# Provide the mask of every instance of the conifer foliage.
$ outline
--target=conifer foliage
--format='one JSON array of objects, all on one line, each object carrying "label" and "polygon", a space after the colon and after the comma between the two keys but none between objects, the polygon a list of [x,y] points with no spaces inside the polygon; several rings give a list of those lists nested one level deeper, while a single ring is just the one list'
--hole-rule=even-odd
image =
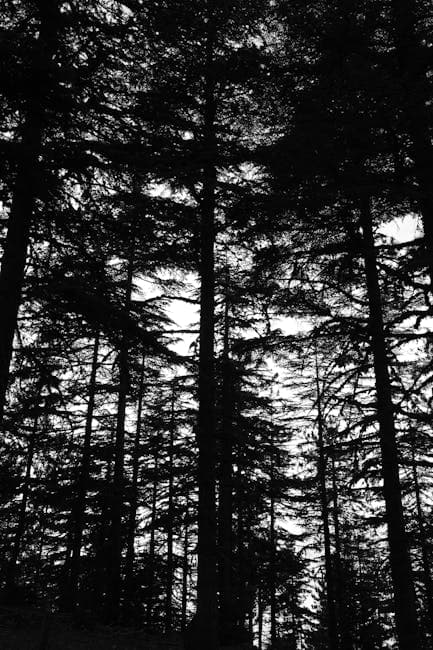
[{"label": "conifer foliage", "polygon": [[60,630],[70,630],[70,647],[135,647],[163,643],[184,649],[355,650],[431,648],[433,641],[431,422],[433,370],[431,336],[433,252],[433,58],[431,6],[421,0],[268,0],[67,0],[9,0],[0,6],[0,639],[10,648],[41,647],[65,647]]}]

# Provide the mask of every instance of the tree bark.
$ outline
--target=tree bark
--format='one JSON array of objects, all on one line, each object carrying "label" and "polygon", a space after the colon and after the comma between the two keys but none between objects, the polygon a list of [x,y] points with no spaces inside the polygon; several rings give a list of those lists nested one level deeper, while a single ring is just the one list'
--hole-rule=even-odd
[{"label": "tree bark", "polygon": [[263,631],[264,607],[261,588],[259,586],[258,593],[258,650],[263,650]]},{"label": "tree bark", "polygon": [[[18,518],[10,559],[8,563],[7,569],[5,590],[6,592],[6,601],[12,596],[16,583],[17,565],[19,559],[23,536],[25,530],[27,505],[30,491],[31,470],[32,468],[36,444],[36,440],[39,418],[38,410],[35,415],[32,429],[29,440],[27,453],[25,473],[24,478]],[[38,403],[35,408],[38,409]]]},{"label": "tree bark", "polygon": [[[110,534],[107,557],[107,592],[106,613],[108,621],[113,622],[119,620],[122,580],[122,549],[123,545],[122,532],[122,519],[124,500],[124,456],[125,434],[125,422],[127,399],[129,388],[129,343],[127,331],[123,330],[121,337],[118,361],[119,369],[119,387],[116,425],[114,466],[111,497],[110,502]],[[124,314],[127,318],[130,313],[134,260],[133,244],[128,263],[125,294]]]},{"label": "tree bark", "polygon": [[148,599],[146,611],[146,619],[147,625],[150,629],[152,622],[154,589],[155,576],[154,573],[155,551],[155,527],[157,508],[158,484],[158,469],[159,465],[158,448],[155,446],[154,457],[154,477],[152,489],[151,517],[150,526],[149,559],[149,570],[148,593]]},{"label": "tree bark", "polygon": [[247,541],[247,524],[245,487],[244,482],[245,480],[243,471],[245,461],[243,455],[242,443],[238,441],[236,452],[236,460],[237,470],[235,482],[236,482],[236,531],[235,546],[236,550],[234,566],[234,570],[236,577],[234,584],[233,607],[232,619],[236,627],[240,632],[244,627],[247,608],[246,607],[247,597],[246,593],[247,571],[247,555],[246,551]]},{"label": "tree bark", "polygon": [[166,592],[165,615],[165,628],[167,633],[171,633],[173,622],[173,608],[172,604],[173,598],[173,579],[174,575],[173,566],[173,551],[174,507],[174,478],[173,474],[174,468],[174,445],[175,423],[175,401],[176,397],[175,390],[175,384],[173,380],[171,402],[171,406],[169,432],[168,484],[168,508],[167,515],[168,519],[167,532],[167,573]]},{"label": "tree bark", "polygon": [[431,99],[431,95],[425,62],[428,54],[422,52],[422,47],[416,32],[415,3],[411,0],[392,0],[392,7],[394,23],[394,39],[396,48],[397,62],[401,77],[402,97],[402,106],[405,116],[405,126],[412,141],[412,152],[415,176],[419,187],[419,208],[421,213],[423,225],[426,251],[431,282],[433,281],[433,147],[430,134],[431,124],[429,103]]},{"label": "tree bark", "polygon": [[46,71],[50,68],[52,58],[57,48],[58,17],[59,13],[57,3],[41,2],[36,4],[39,21],[39,35],[34,56],[34,95],[26,101],[21,139],[21,149],[12,192],[12,200],[2,258],[0,276],[0,425],[2,427],[9,377],[9,372],[13,351],[13,343],[24,282],[26,260],[34,209],[38,193],[40,167],[39,158],[41,151],[46,118],[44,105],[47,99],[52,93],[52,84]]},{"label": "tree bark", "polygon": [[428,626],[430,637],[430,643],[433,644],[433,583],[430,565],[430,559],[428,549],[428,540],[426,531],[425,522],[421,499],[421,492],[419,482],[417,466],[415,444],[414,437],[412,434],[411,441],[411,450],[412,472],[416,503],[417,521],[419,530],[422,562],[424,577],[425,597],[427,608]]},{"label": "tree bark", "polygon": [[187,628],[187,614],[188,592],[188,577],[189,563],[188,559],[189,549],[189,495],[188,491],[186,495],[185,516],[184,528],[183,547],[182,583],[181,621],[181,630],[183,634]]},{"label": "tree bark", "polygon": [[276,607],[276,543],[275,498],[275,447],[273,434],[271,433],[270,447],[271,455],[270,480],[270,547],[269,570],[270,611],[270,632],[271,648],[275,648],[277,641],[277,627],[276,616],[277,612]]},{"label": "tree bark", "polygon": [[325,454],[324,443],[324,422],[322,410],[322,402],[320,385],[318,363],[316,358],[316,371],[317,413],[318,437],[318,478],[320,499],[324,540],[326,596],[329,650],[338,650],[339,646],[337,615],[335,597],[335,583],[332,559],[330,530],[329,526],[328,497],[326,481],[326,467],[327,463]]},{"label": "tree bark", "polygon": [[110,532],[110,501],[109,490],[112,480],[114,431],[112,427],[110,430],[109,451],[109,455],[103,485],[98,496],[98,500],[100,511],[100,518],[96,527],[97,532],[94,547],[95,581],[94,579],[93,596],[90,607],[101,619],[104,615],[105,601],[107,582],[106,578],[107,574],[107,567],[106,558],[109,545],[108,540]]},{"label": "tree bark", "polygon": [[40,527],[39,534],[37,557],[34,584],[40,588],[40,576],[43,566],[43,554],[45,541],[45,536],[48,524],[48,518],[47,516],[48,506],[45,505],[39,515],[39,520],[38,522]]},{"label": "tree bark", "polygon": [[219,584],[220,599],[219,603],[220,617],[220,639],[226,634],[230,634],[230,627],[233,623],[232,580],[233,551],[232,532],[233,506],[233,442],[232,419],[233,415],[231,366],[229,354],[229,303],[226,295],[224,319],[224,334],[222,368],[222,397],[221,420],[221,441],[220,452],[218,530]]},{"label": "tree bark", "polygon": [[136,426],[132,459],[132,477],[130,499],[130,506],[128,515],[127,536],[127,542],[125,566],[125,606],[130,607],[132,601],[133,593],[135,551],[136,522],[138,503],[138,482],[140,463],[140,454],[144,387],[144,354],[141,363],[141,368],[138,392],[138,398]]},{"label": "tree bark", "polygon": [[339,496],[335,458],[335,446],[331,445],[331,467],[332,489],[332,513],[334,532],[334,538],[335,552],[334,556],[335,574],[335,600],[336,614],[339,637],[339,647],[343,650],[350,647],[351,637],[348,627],[348,622],[345,610],[344,586],[342,564],[341,542],[339,512]]},{"label": "tree bark", "polygon": [[402,502],[402,495],[399,474],[399,463],[391,385],[387,355],[382,302],[377,267],[377,263],[369,200],[363,199],[360,208],[360,223],[363,232],[366,285],[368,296],[370,332],[375,378],[377,418],[378,418],[382,465],[383,489],[390,555],[390,561],[395,607],[396,630],[400,650],[409,650],[420,646],[418,627],[415,594],[411,563]]},{"label": "tree bark", "polygon": [[214,252],[215,238],[216,176],[216,149],[215,126],[216,103],[215,98],[213,18],[209,9],[205,50],[205,80],[203,157],[203,183],[201,201],[200,264],[200,335],[198,394],[199,407],[197,432],[198,444],[198,484],[199,490],[198,515],[197,607],[191,643],[194,650],[201,650],[205,647],[209,650],[216,650],[218,646],[217,629],[217,564],[216,541],[217,534],[216,519],[215,474],[215,397],[214,358],[215,286]]},{"label": "tree bark", "polygon": [[71,554],[70,562],[67,568],[66,586],[64,596],[64,606],[66,610],[74,609],[78,602],[78,589],[80,573],[81,550],[85,519],[86,501],[90,475],[91,451],[91,443],[96,391],[96,380],[98,364],[99,342],[99,332],[97,332],[94,340],[92,361],[88,392],[88,399],[85,428],[80,472],[76,487],[76,497],[71,511],[72,527]]},{"label": "tree bark", "polygon": [[30,230],[36,197],[36,171],[38,167],[38,155],[40,150],[42,138],[42,129],[39,115],[33,115],[28,117],[23,130],[21,160],[17,171],[2,261],[0,278],[0,424],[2,423],[8,385],[10,364],[12,359],[13,343],[24,280],[25,265],[30,236]]},{"label": "tree bark", "polygon": [[293,650],[297,650],[298,646],[298,638],[300,638],[300,632],[298,620],[297,615],[297,606],[296,587],[293,579],[292,581],[291,604],[291,612],[293,636]]}]

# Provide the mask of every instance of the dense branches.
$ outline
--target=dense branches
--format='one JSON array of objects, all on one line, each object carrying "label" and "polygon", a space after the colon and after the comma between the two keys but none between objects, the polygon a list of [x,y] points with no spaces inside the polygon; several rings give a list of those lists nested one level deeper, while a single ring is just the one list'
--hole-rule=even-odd
[{"label": "dense branches", "polygon": [[244,647],[336,650],[431,647],[433,626],[431,494],[432,272],[431,15],[423,1],[242,2],[237,0],[43,2],[13,0],[1,8],[0,60],[0,203],[2,259],[0,278],[0,410],[2,419],[0,501],[1,586],[4,606],[40,605],[78,625],[129,625],[174,639],[181,631],[186,648]]}]

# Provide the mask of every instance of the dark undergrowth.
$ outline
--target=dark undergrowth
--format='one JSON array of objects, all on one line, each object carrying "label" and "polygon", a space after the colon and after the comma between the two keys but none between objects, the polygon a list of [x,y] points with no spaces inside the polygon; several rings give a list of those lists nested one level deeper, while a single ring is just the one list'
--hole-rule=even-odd
[{"label": "dark undergrowth", "polygon": [[0,611],[0,650],[181,650],[182,646],[181,640],[177,637],[170,638],[150,635],[143,631],[131,628],[107,626],[96,624],[84,626],[70,616],[55,614],[48,614],[41,609],[2,607]]}]

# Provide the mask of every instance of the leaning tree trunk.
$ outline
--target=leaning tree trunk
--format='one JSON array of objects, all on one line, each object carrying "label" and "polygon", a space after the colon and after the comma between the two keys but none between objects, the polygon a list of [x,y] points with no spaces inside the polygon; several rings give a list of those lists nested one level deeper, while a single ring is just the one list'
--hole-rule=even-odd
[{"label": "leaning tree trunk", "polygon": [[419,637],[415,594],[408,540],[405,525],[399,470],[399,463],[391,384],[387,356],[382,301],[379,280],[370,206],[368,199],[361,201],[360,222],[363,233],[365,270],[369,309],[369,325],[375,377],[377,418],[379,426],[383,488],[389,547],[391,572],[394,596],[396,629],[400,650],[409,650],[419,646]]},{"label": "leaning tree trunk", "polygon": [[198,486],[199,490],[198,509],[198,533],[197,596],[196,616],[190,644],[194,650],[215,650],[218,646],[217,629],[217,564],[216,541],[217,531],[216,520],[215,475],[215,403],[214,348],[215,308],[215,279],[214,256],[215,233],[216,183],[216,147],[215,124],[216,107],[214,69],[214,39],[212,15],[208,17],[205,50],[206,61],[205,77],[203,157],[203,185],[200,205],[201,209],[200,242],[200,335],[198,394]]},{"label": "leaning tree trunk", "polygon": [[67,611],[76,607],[78,598],[78,587],[80,572],[80,560],[85,518],[86,500],[90,476],[91,450],[91,442],[96,392],[96,379],[98,364],[99,342],[99,332],[97,332],[94,340],[92,361],[88,392],[88,399],[85,428],[80,472],[77,483],[75,500],[71,513],[72,525],[71,558],[67,568],[66,583],[64,590],[64,607]]},{"label": "leaning tree trunk", "polygon": [[[118,359],[119,371],[119,386],[116,423],[114,458],[114,466],[111,497],[110,502],[110,533],[107,557],[107,592],[106,613],[108,621],[113,622],[119,619],[122,581],[122,516],[124,496],[124,457],[126,408],[129,389],[129,341],[125,323],[125,328],[122,332]],[[132,244],[127,271],[124,311],[125,319],[129,318],[132,292],[134,257]]]},{"label": "leaning tree trunk", "polygon": [[7,391],[10,365],[12,357],[13,343],[24,278],[24,273],[32,219],[36,196],[36,173],[42,137],[42,130],[39,116],[35,115],[28,117],[23,130],[21,161],[17,172],[2,261],[0,277],[0,421],[2,423]]},{"label": "leaning tree trunk", "polygon": [[317,413],[318,439],[318,479],[323,531],[325,559],[325,572],[327,615],[329,650],[338,650],[339,646],[337,615],[335,597],[335,582],[332,562],[331,543],[331,538],[329,525],[328,498],[326,480],[326,458],[324,446],[324,420],[322,410],[322,398],[320,385],[318,364],[316,358],[316,371]]},{"label": "leaning tree trunk", "polygon": [[416,8],[413,0],[392,0],[392,7],[394,23],[394,40],[396,48],[397,62],[401,78],[401,92],[402,109],[406,118],[405,125],[412,142],[412,153],[414,164],[414,174],[419,187],[418,196],[419,207],[422,218],[426,250],[431,281],[433,281],[433,147],[430,132],[432,126],[431,111],[429,104],[431,100],[431,90],[427,74],[427,48],[423,53],[420,39],[416,33]]},{"label": "leaning tree trunk", "polygon": [[24,114],[24,122],[21,133],[21,143],[12,195],[12,201],[1,263],[0,281],[0,426],[2,425],[13,349],[13,343],[25,274],[25,266],[35,205],[38,193],[40,167],[39,158],[41,150],[46,119],[44,105],[48,96],[52,94],[51,81],[47,73],[50,68],[52,58],[57,48],[58,12],[57,3],[40,2],[37,8],[39,19],[39,35],[34,57],[34,96],[27,98]]}]

